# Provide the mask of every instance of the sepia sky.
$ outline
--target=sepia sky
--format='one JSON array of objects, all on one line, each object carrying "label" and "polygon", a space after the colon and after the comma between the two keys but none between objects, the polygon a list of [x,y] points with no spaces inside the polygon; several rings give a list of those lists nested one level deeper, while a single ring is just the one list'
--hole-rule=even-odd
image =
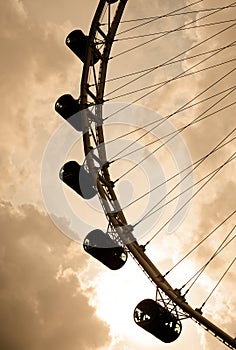
[{"label": "sepia sky", "polygon": [[[130,257],[122,270],[112,272],[85,254],[80,244],[70,239],[74,234],[75,226],[71,226],[66,216],[57,218],[62,233],[47,212],[41,190],[41,170],[46,148],[56,130],[64,125],[64,121],[54,111],[54,103],[60,95],[68,92],[78,98],[82,64],[65,45],[65,38],[74,28],[80,28],[87,34],[98,0],[70,0],[49,1],[39,0],[9,0],[0,3],[0,32],[1,40],[0,73],[1,104],[0,153],[1,170],[0,177],[0,219],[1,235],[0,258],[0,348],[6,350],[126,350],[161,349],[222,350],[226,347],[204,332],[191,321],[183,320],[183,333],[175,343],[166,345],[136,326],[133,320],[133,309],[142,299],[155,297],[155,289]],[[236,193],[235,165],[232,161],[194,200],[175,232],[169,233],[165,227],[160,236],[148,246],[147,253],[162,272],[165,272],[234,210]],[[109,65],[108,77],[115,77],[156,65],[185,50],[185,60],[175,65],[157,71],[130,85],[130,90],[164,81],[182,72],[198,61],[198,57],[190,60],[188,56],[227,45],[234,40],[236,32],[234,27],[191,51],[187,50],[215,33],[215,26],[206,26],[187,31],[178,31],[132,53],[115,57],[118,53],[142,42],[146,39],[116,42],[112,53],[114,58]],[[235,60],[216,68],[178,80],[139,100],[138,104],[163,116],[170,114],[235,67]],[[235,104],[216,117],[207,119],[183,132],[181,139],[186,146],[193,162],[199,159],[209,152],[227,135],[235,128]],[[204,315],[235,337],[236,304],[234,296],[235,270],[233,266],[204,309]],[[218,238],[209,242],[196,252],[195,256],[179,267],[175,274],[170,274],[169,282],[179,289],[194,270],[200,268],[214,252],[227,233],[233,228],[234,217],[220,229]],[[190,300],[195,307],[199,307],[200,300],[204,300],[234,257],[236,248],[233,242],[224,254],[220,255],[190,295]],[[125,19],[168,13],[194,2],[189,0],[128,0]],[[200,18],[204,11],[166,19],[123,35],[138,35],[168,30]],[[228,145],[194,172],[195,182],[225,162],[235,149],[235,142]],[[211,106],[209,100],[175,116],[172,121],[174,128],[181,128]],[[126,92],[119,88],[119,81],[107,85],[107,93],[111,103],[131,102],[142,96],[143,92],[128,96],[115,97]],[[169,157],[166,149],[155,157],[168,176],[177,170],[176,159]],[[203,69],[227,59],[235,59],[235,46],[205,61],[198,69]],[[235,19],[236,9],[232,7],[196,23],[200,24]],[[200,100],[235,85],[235,73],[230,74]],[[203,0],[189,10],[215,8],[223,5],[221,0]],[[172,207],[154,220],[154,227],[148,233],[150,238],[165,221],[174,209]],[[74,211],[85,215],[88,209],[81,200],[72,196],[70,200],[74,205]],[[118,190],[121,197],[131,188],[123,181]],[[219,108],[235,101],[235,93],[231,93]],[[100,224],[92,215],[86,219],[93,228]],[[156,175],[152,160],[148,160],[147,169],[153,166],[153,171],[148,180]],[[135,184],[139,175],[128,177],[129,183]],[[134,210],[126,213],[133,219]],[[121,30],[128,29],[127,24],[122,24]],[[114,175],[123,166],[114,168]],[[147,152],[153,152],[153,148],[146,147]],[[77,231],[83,231],[85,226],[81,225]],[[225,0],[224,5],[231,4],[230,0]],[[149,134],[145,142],[153,139]],[[118,87],[118,92],[108,95]],[[137,234],[148,227],[144,225]],[[83,153],[77,155],[83,161]],[[76,155],[77,147],[71,154]],[[120,132],[126,132],[120,127]]]}]

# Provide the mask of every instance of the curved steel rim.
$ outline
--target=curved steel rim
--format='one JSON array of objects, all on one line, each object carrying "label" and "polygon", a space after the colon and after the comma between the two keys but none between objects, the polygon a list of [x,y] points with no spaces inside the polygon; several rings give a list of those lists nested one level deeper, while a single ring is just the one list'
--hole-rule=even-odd
[{"label": "curved steel rim", "polygon": [[[198,311],[193,309],[179,293],[179,292],[173,289],[145,253],[143,247],[139,245],[132,233],[132,227],[128,225],[116,196],[110,177],[108,168],[109,166],[106,159],[106,151],[104,141],[101,111],[97,111],[100,118],[99,123],[95,122],[96,126],[97,142],[99,145],[99,157],[104,165],[101,170],[102,175],[97,180],[98,191],[104,212],[110,224],[115,230],[120,238],[127,248],[130,254],[141,268],[154,285],[161,289],[186,315],[204,328],[231,349],[236,349],[236,340],[208,320]],[[114,17],[107,33],[104,33],[105,43],[100,65],[97,91],[96,96],[93,96],[95,104],[100,105],[96,108],[102,108],[107,69],[110,53],[117,29],[128,0],[119,0]],[[106,6],[117,6],[114,4],[108,4],[106,0],[100,0],[92,22],[89,34],[87,51],[86,55],[87,59],[84,64],[83,69],[80,88],[80,101],[81,107],[85,110],[88,106],[88,101],[89,89],[88,81],[90,65],[89,65],[92,55],[92,46],[95,40],[97,33],[101,34],[100,21],[101,17]],[[84,117],[84,133],[83,137],[84,151],[90,169],[94,169],[94,161],[91,152],[91,147],[88,118]],[[110,209],[110,205],[114,208],[112,213]]]}]

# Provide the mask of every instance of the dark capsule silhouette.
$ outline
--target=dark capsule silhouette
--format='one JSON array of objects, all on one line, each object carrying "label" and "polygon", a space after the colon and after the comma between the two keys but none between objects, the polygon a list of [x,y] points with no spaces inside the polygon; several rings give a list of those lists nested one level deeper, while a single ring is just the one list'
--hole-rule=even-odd
[{"label": "dark capsule silhouette", "polygon": [[70,94],[65,94],[58,98],[58,99],[55,104],[55,110],[66,120],[78,131],[83,131],[82,123],[81,121],[82,113],[77,113],[80,111],[80,107],[78,101],[73,98]]},{"label": "dark capsule silhouette", "polygon": [[119,246],[106,234],[102,231],[97,229],[90,232],[85,238],[83,244],[84,250],[112,270],[116,270],[121,268],[125,263],[127,259],[127,253],[123,247]]},{"label": "dark capsule silhouette", "polygon": [[[86,54],[88,42],[88,36],[85,35],[81,30],[77,29],[76,29],[69,34],[66,39],[66,44],[76,55],[84,64],[86,60]],[[90,63],[90,65],[96,64],[100,58],[101,56],[99,51],[93,43],[92,50],[92,55]]]},{"label": "dark capsule silhouette", "polygon": [[182,326],[180,320],[174,315],[155,301],[151,299],[145,299],[139,303],[136,307],[134,311],[134,319],[136,324],[156,337],[165,343],[169,343],[175,341],[179,336],[182,330]]},{"label": "dark capsule silhouette", "polygon": [[81,166],[75,161],[70,161],[66,163],[65,163],[61,169],[60,170],[59,176],[61,180],[71,188],[83,198],[86,199],[91,199],[97,194],[96,185],[94,182],[92,175],[85,170],[83,166]]},{"label": "dark capsule silhouette", "polygon": [[58,98],[58,99],[55,104],[55,109],[57,113],[58,113],[78,131],[84,131],[84,124],[85,126],[84,118],[87,118],[89,122],[94,121],[95,117],[93,113],[88,109],[81,110],[81,108],[77,100],[73,98],[74,97],[69,94],[65,94]]}]

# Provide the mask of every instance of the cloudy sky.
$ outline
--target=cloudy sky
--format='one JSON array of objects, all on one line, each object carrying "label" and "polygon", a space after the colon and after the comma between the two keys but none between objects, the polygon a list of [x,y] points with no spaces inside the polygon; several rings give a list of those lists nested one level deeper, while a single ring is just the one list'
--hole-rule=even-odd
[{"label": "cloudy sky", "polygon": [[[0,3],[1,70],[0,79],[2,117],[0,130],[1,140],[0,148],[2,168],[0,186],[1,225],[0,272],[1,283],[0,292],[0,345],[3,350],[92,349],[105,350],[182,349],[191,343],[191,350],[221,350],[225,347],[190,321],[183,321],[183,333],[176,343],[165,345],[135,325],[133,321],[133,309],[142,299],[155,297],[155,289],[130,258],[122,270],[111,272],[83,252],[80,242],[72,240],[84,235],[93,227],[105,228],[105,219],[96,211],[97,201],[89,207],[67,190],[68,201],[73,207],[73,221],[62,204],[62,212],[49,212],[45,202],[45,191],[56,208],[57,197],[52,197],[51,190],[42,188],[41,174],[48,144],[60,128],[64,128],[64,122],[54,111],[54,103],[61,94],[68,93],[78,97],[82,64],[64,44],[65,38],[73,29],[80,28],[87,34],[98,1],[72,0],[49,1],[39,0],[10,0]],[[138,107],[136,125],[144,124],[151,110],[159,117],[169,115],[199,95],[197,101],[206,100],[174,116],[164,131],[183,127],[198,116],[212,113],[222,108],[219,112],[185,130],[181,135],[180,143],[185,146],[193,163],[207,154],[228,135],[227,141],[234,137],[235,119],[235,94],[233,90],[235,79],[235,45],[235,8],[231,7],[205,18],[200,18],[208,13],[207,9],[222,6],[221,0],[204,0],[188,7],[183,16],[171,16],[127,32],[132,22],[121,24],[119,39],[114,46],[108,72],[110,79],[136,71],[159,65],[182,52],[184,60],[154,71],[124,88],[120,86],[129,80],[118,79],[107,84],[106,95],[115,110],[122,104],[137,100]],[[162,272],[166,272],[197,243],[234,211],[236,186],[233,174],[235,170],[234,162],[229,162],[193,200],[174,231],[170,234],[168,224],[148,246],[147,253]],[[137,173],[131,174],[118,185],[118,192],[123,206],[159,179],[155,165],[165,179],[179,171],[182,148],[173,144],[150,157]],[[236,304],[234,298],[235,273],[233,266],[207,304],[204,314],[234,337]],[[215,237],[197,250],[194,256],[169,275],[169,281],[178,289],[206,262],[233,227],[234,219],[233,215],[220,229]],[[195,307],[200,306],[234,257],[235,247],[232,243],[213,263],[188,297]],[[129,0],[124,16],[126,20],[164,14],[191,4],[190,0],[167,1],[153,0]],[[230,142],[205,162],[194,173],[194,182],[198,181],[224,163],[234,152],[236,142]],[[137,228],[136,234],[145,242],[163,226],[179,203],[175,200],[172,205]],[[144,92],[150,92],[153,88],[127,95],[128,92],[171,79],[189,69],[205,57],[198,54],[210,50],[216,54],[192,70],[203,72],[175,80],[143,98]],[[142,44],[154,36],[130,39],[126,37],[163,32],[197,20],[188,26],[199,26],[188,30],[175,32],[129,53],[120,53],[134,46]],[[155,195],[141,205],[125,212],[133,224],[142,212],[142,205],[151,205],[157,201]],[[163,131],[158,129],[144,139],[143,156],[154,152],[156,145],[148,146],[148,142],[161,136]],[[126,124],[111,132],[114,119],[110,118],[106,134],[109,139],[126,132]],[[126,162],[114,166],[112,175],[119,177],[135,158],[126,157]],[[83,158],[80,138],[70,153],[81,162]],[[55,159],[65,140],[54,149]],[[212,86],[211,90],[201,93],[220,78],[220,82]],[[212,51],[228,45],[232,45],[221,52]],[[49,180],[59,182],[53,171]],[[225,0],[224,6],[234,2]],[[211,106],[228,93],[223,100]],[[147,237],[142,234],[147,229]]]}]

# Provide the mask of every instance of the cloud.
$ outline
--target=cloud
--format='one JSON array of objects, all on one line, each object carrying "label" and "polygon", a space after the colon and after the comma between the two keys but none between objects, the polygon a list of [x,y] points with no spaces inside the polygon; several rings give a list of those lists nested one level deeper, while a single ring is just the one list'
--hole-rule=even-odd
[{"label": "cloud", "polygon": [[18,204],[40,202],[40,186],[35,186],[40,170],[41,159],[49,138],[55,128],[62,123],[61,118],[57,117],[54,108],[55,102],[60,95],[66,92],[73,92],[76,97],[75,88],[79,78],[73,74],[73,68],[76,63],[81,70],[79,61],[66,47],[64,43],[65,38],[72,26],[69,21],[57,24],[50,22],[49,17],[46,22],[34,21],[29,9],[23,1],[11,0],[0,5],[0,28],[1,50],[0,65],[1,85],[0,89],[1,99],[1,128],[0,132],[1,144],[0,148],[1,158],[0,164],[6,170],[0,174],[0,184],[1,198],[13,201]]},{"label": "cloud", "polygon": [[[4,199],[9,199],[13,204],[32,203],[41,205],[39,178],[41,159],[48,140],[53,131],[61,122],[54,112],[54,104],[58,96],[66,92],[78,95],[77,88],[80,80],[81,64],[64,45],[65,36],[76,27],[81,27],[87,31],[97,4],[96,0],[90,2],[84,6],[81,2],[73,1],[60,0],[56,4],[43,0],[35,1],[25,0],[21,1],[11,0],[1,3],[0,20],[1,54],[0,62],[1,86],[1,159],[0,190]],[[105,345],[109,340],[107,325],[97,319],[95,312],[82,292],[76,274],[78,270],[82,271],[87,261],[63,235],[59,235],[50,220],[31,206],[23,206],[18,213],[4,203],[0,217],[3,230],[0,254],[2,262],[0,271],[1,281],[1,324],[3,324],[0,335],[2,348],[39,350],[46,349],[94,349]],[[191,213],[176,238],[165,239],[166,246],[165,254],[181,255],[183,250],[192,244],[193,239],[208,231],[231,207],[235,192],[235,188],[229,180],[233,173],[225,172],[210,190],[205,192],[193,206]],[[116,75],[147,67],[160,63],[214,33],[212,26],[164,38],[162,41],[155,42],[149,53],[146,46],[132,55],[121,56],[119,73],[116,59],[109,63],[109,73]],[[226,68],[220,68],[200,76],[180,80],[152,95],[144,102],[165,115],[179,107],[231,67],[230,63]],[[214,118],[214,126],[211,121],[199,124],[191,133],[183,135],[195,160],[214,146],[218,140],[230,130],[234,116],[232,109],[222,114],[223,118]],[[153,1],[147,4],[140,0],[135,6],[129,1],[127,5],[127,16],[134,17],[144,13],[151,16],[155,13],[165,13],[173,9],[172,1]],[[165,70],[134,85],[137,88],[167,79],[189,67],[191,61],[187,60],[181,65]],[[217,314],[227,316],[227,323],[219,316],[220,324],[230,331],[233,324],[231,315],[235,314],[234,303],[227,303],[219,293],[219,299],[212,299],[222,305],[217,308]],[[232,29],[194,52],[224,45],[235,37]],[[184,23],[180,16],[149,27],[149,32],[176,27]],[[209,102],[194,109],[194,113],[184,113],[176,119],[176,124],[181,126],[208,107]],[[223,17],[215,15],[214,20],[233,18],[234,12],[232,7]],[[209,169],[226,156],[222,154],[211,163],[207,163]],[[233,85],[235,80],[232,76],[224,82],[226,87]],[[212,248],[208,246],[198,257],[200,261]],[[225,54],[211,58],[211,64],[217,63]],[[209,339],[209,349],[216,349],[215,340]],[[226,280],[227,290],[232,290],[231,280]],[[204,1],[204,7],[212,7],[211,1]],[[214,1],[214,6],[222,6],[222,1]],[[177,7],[184,6],[185,1],[180,0]],[[211,276],[215,277],[216,272],[212,269]],[[160,253],[160,243],[155,250]],[[134,57],[136,67],[133,66],[134,60],[126,57]],[[230,59],[233,51],[228,50]],[[139,34],[143,34],[142,26]],[[127,47],[132,44],[129,40]],[[120,47],[118,43],[117,53]]]},{"label": "cloud", "polygon": [[11,205],[2,202],[0,218],[1,232],[1,242],[0,257],[1,261],[0,276],[1,281],[0,296],[0,321],[1,325],[0,336],[0,345],[2,349],[30,349],[34,350],[47,349],[67,350],[82,349],[97,349],[109,342],[109,327],[96,316],[95,309],[89,305],[88,299],[83,293],[76,273],[87,264],[87,257],[81,253],[79,247],[57,232],[50,218],[38,212],[33,206],[23,206],[17,213]]}]

